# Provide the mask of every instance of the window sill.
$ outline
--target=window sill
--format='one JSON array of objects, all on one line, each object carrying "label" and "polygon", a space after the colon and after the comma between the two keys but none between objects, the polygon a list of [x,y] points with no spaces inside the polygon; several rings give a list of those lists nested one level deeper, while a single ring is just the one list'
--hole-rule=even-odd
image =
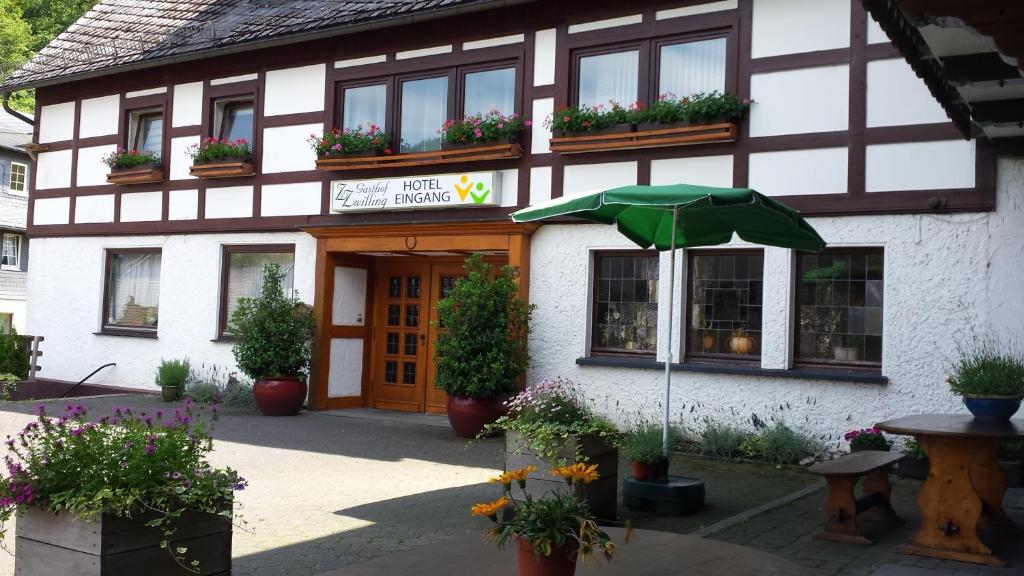
[{"label": "window sill", "polygon": [[255,172],[251,159],[245,161],[220,161],[201,164],[193,164],[190,168],[190,175],[195,177],[206,178],[223,178],[253,176]]},{"label": "window sill", "polygon": [[[886,385],[889,381],[888,377],[878,374],[844,370],[818,369],[768,369],[752,366],[688,362],[672,364],[672,371],[726,374],[780,378],[850,382]],[[653,359],[616,356],[577,357],[576,364],[583,366],[596,366],[664,370],[664,363]]]},{"label": "window sill", "polygon": [[236,338],[232,336],[224,335],[220,336],[210,340],[210,342],[219,343],[229,343],[233,344],[236,340]]},{"label": "window sill", "polygon": [[670,125],[659,125],[655,128],[622,132],[602,133],[588,133],[570,134],[552,138],[549,142],[550,151],[559,154],[572,154],[603,151],[654,148],[710,143],[733,142],[737,137],[737,125],[731,122],[674,126]]},{"label": "window sill", "polygon": [[316,169],[323,171],[343,171],[430,165],[518,158],[522,156],[521,146],[516,143],[494,143],[424,152],[402,153],[386,155],[360,155],[320,158],[316,160]]},{"label": "window sill", "polygon": [[142,338],[153,339],[158,339],[157,330],[141,330],[133,329],[111,328],[104,328],[99,331],[92,333],[95,335]]}]

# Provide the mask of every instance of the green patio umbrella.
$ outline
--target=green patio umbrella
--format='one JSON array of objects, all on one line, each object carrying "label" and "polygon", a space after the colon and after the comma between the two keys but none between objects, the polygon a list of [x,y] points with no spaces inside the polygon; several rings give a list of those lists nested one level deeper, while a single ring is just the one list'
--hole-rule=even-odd
[{"label": "green patio umbrella", "polygon": [[[670,263],[669,318],[673,318],[675,254],[676,249],[725,244],[736,234],[748,242],[814,252],[821,251],[826,244],[813,228],[794,210],[751,189],[710,187],[684,184],[658,186],[632,185],[559,198],[512,213],[513,221],[521,223],[568,216],[606,224],[616,224],[622,234],[641,247],[673,252]],[[668,456],[672,351],[672,330],[669,328],[668,354],[665,366],[665,410],[663,424],[663,456]]]}]

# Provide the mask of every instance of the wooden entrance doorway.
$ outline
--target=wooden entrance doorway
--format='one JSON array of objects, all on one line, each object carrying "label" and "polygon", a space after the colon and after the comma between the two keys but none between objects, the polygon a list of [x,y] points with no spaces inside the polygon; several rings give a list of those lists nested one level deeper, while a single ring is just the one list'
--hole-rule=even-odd
[{"label": "wooden entrance doorway", "polygon": [[484,253],[493,265],[509,264],[517,269],[521,297],[527,299],[529,272],[529,239],[536,226],[514,224],[507,221],[438,224],[312,227],[304,230],[317,238],[315,306],[317,331],[310,377],[310,408],[319,409],[369,407],[426,412],[445,412],[446,395],[435,387],[434,346],[437,336],[435,305],[461,274],[465,257],[475,252]]},{"label": "wooden entrance doorway", "polygon": [[404,257],[401,262],[384,261],[377,266],[374,299],[376,304],[371,374],[371,405],[376,408],[437,413],[445,413],[446,394],[435,386],[436,367],[433,360],[438,333],[436,303],[448,294],[458,277],[463,274],[462,263],[456,260],[408,262]]}]

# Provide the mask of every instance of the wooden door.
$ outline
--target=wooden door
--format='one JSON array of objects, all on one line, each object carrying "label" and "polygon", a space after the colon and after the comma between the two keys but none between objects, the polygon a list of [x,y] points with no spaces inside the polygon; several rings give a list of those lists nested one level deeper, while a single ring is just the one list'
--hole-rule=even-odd
[{"label": "wooden door", "polygon": [[434,360],[435,346],[439,333],[444,330],[438,323],[437,302],[448,295],[458,278],[465,275],[464,266],[461,262],[432,264],[431,269],[430,322],[428,333],[428,354],[429,362],[425,404],[427,412],[442,413],[446,412],[446,394],[435,386],[436,366]]},{"label": "wooden door", "polygon": [[424,408],[424,393],[430,361],[427,350],[427,335],[429,324],[430,264],[381,262],[379,266],[375,293],[376,311],[374,331],[374,348],[372,372],[372,405],[376,408],[422,412]]},{"label": "wooden door", "polygon": [[325,326],[323,347],[327,361],[327,381],[322,400],[328,408],[348,408],[361,406],[365,392],[364,368],[371,359],[370,350],[372,346],[371,331],[373,316],[368,297],[371,284],[372,260],[366,257],[339,254],[329,256],[331,273],[327,277],[324,289],[327,295],[324,317]]}]

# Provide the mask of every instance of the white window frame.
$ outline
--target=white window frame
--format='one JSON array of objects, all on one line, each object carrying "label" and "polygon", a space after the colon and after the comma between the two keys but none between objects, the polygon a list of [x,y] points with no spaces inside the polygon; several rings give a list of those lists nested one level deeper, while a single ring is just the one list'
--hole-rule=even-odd
[{"label": "white window frame", "polygon": [[[17,234],[7,233],[3,233],[3,241],[5,245],[8,237],[14,238],[15,242],[15,264],[4,264],[0,265],[0,269],[7,270],[20,270],[21,237]],[[3,246],[0,246],[0,256],[2,256],[2,250]]]},{"label": "white window frame", "polygon": [[[10,172],[8,176],[8,191],[13,194],[27,196],[28,190],[28,164],[12,161],[11,163]],[[23,169],[22,187],[19,189],[14,187],[14,170],[15,166],[19,166]]]}]

